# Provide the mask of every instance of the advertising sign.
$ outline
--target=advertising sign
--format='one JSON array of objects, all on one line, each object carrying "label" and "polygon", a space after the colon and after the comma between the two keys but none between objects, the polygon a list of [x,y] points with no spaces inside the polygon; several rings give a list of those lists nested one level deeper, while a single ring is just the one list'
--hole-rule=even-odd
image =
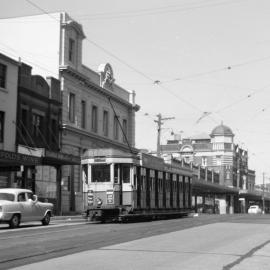
[{"label": "advertising sign", "polygon": [[87,195],[88,203],[89,206],[94,204],[94,195],[92,190],[91,190],[87,192],[89,193]]},{"label": "advertising sign", "polygon": [[106,192],[107,198],[107,204],[114,204],[114,195],[113,190],[109,190]]}]

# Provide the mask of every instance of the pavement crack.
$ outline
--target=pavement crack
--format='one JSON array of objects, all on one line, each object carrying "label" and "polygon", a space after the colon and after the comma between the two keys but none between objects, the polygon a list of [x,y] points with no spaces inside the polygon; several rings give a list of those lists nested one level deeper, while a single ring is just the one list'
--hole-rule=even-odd
[{"label": "pavement crack", "polygon": [[236,256],[240,257],[242,255],[240,254],[222,253],[208,252],[189,251],[185,251],[169,250],[153,250],[135,249],[124,249],[118,248],[120,249],[114,248],[116,249],[106,248],[100,248],[100,250],[113,251],[131,252],[140,252],[157,253],[169,253],[186,254],[195,254],[210,255],[214,255],[231,256]]},{"label": "pavement crack", "polygon": [[239,264],[244,260],[251,257],[255,252],[259,250],[265,246],[270,243],[270,240],[268,240],[263,243],[255,247],[245,254],[240,256],[240,258],[239,258],[233,262],[229,264],[224,266],[223,269],[224,270],[228,270],[232,269],[235,265]]}]

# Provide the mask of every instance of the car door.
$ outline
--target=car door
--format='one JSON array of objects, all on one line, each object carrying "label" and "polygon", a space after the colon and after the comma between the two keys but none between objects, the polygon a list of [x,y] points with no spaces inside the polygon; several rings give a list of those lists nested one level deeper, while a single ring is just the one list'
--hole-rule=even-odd
[{"label": "car door", "polygon": [[31,220],[41,220],[44,214],[41,207],[39,202],[34,198],[33,193],[27,192],[27,196],[31,211]]},{"label": "car door", "polygon": [[19,205],[19,209],[21,213],[21,220],[22,222],[26,221],[30,221],[32,219],[31,206],[29,202],[27,197],[26,192],[20,192],[17,197],[18,205]]}]

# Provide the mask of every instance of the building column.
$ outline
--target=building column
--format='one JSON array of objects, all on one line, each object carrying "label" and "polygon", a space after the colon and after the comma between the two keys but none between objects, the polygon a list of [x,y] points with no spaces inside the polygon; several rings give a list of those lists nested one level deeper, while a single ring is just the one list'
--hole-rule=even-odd
[{"label": "building column", "polygon": [[229,210],[229,214],[234,214],[234,200],[233,195],[230,195],[230,201]]},{"label": "building column", "polygon": [[62,172],[61,167],[62,166],[59,165],[55,166],[56,170],[56,208],[55,210],[57,215],[62,215],[62,176],[61,178]]},{"label": "building column", "polygon": [[195,209],[195,213],[198,213],[197,204],[197,195],[194,196]]}]

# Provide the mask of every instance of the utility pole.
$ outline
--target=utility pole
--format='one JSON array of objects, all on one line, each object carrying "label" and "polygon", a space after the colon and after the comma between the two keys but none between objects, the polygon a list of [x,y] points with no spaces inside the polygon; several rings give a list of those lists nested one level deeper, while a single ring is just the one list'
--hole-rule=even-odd
[{"label": "utility pole", "polygon": [[155,120],[153,121],[157,123],[157,156],[159,157],[161,156],[160,145],[161,130],[161,126],[165,123],[161,121],[163,121],[175,119],[175,117],[172,117],[162,118],[162,115],[159,113],[157,116],[157,120]]},{"label": "utility pole", "polygon": [[263,186],[262,201],[262,214],[265,214],[265,193],[264,195],[265,191],[265,174],[263,171]]}]

